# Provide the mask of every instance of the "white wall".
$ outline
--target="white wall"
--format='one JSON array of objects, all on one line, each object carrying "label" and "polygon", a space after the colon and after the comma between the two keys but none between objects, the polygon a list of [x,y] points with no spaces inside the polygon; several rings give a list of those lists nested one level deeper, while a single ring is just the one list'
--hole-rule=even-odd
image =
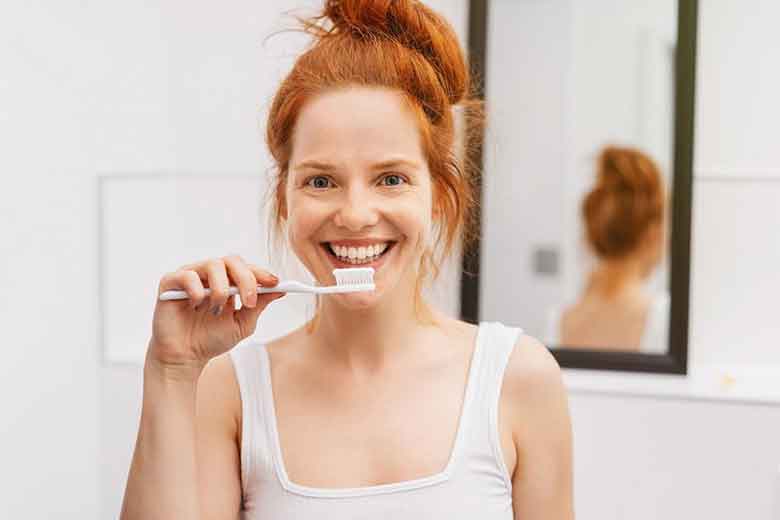
[{"label": "white wall", "polygon": [[[133,366],[101,366],[98,339],[96,174],[104,172],[262,172],[267,164],[257,117],[292,46],[261,48],[260,40],[294,2],[235,2],[220,4],[166,0],[145,7],[137,3],[21,2],[8,2],[0,21],[0,97],[3,101],[0,121],[2,188],[0,192],[0,306],[5,341],[0,369],[0,518],[116,518],[137,430],[142,370]],[[780,368],[780,332],[776,324],[778,295],[780,166],[775,144],[780,74],[775,66],[780,39],[772,21],[780,17],[780,7],[772,0],[753,0],[749,6],[736,0],[702,0],[695,170],[691,352],[695,364],[759,363]],[[778,406],[572,392],[571,403],[575,429],[576,503],[579,519],[657,518],[768,519],[778,492],[780,417]],[[436,1],[465,32],[465,1]]]},{"label": "white wall", "polygon": [[771,0],[754,0],[748,3],[729,0],[700,2],[700,40],[694,170],[693,302],[691,340],[695,346],[692,352],[696,363],[750,363],[780,365],[780,328],[778,324],[777,297],[780,292],[780,233],[780,155],[778,144],[780,113],[780,68],[774,66],[780,56],[780,34],[771,20],[780,16],[780,4]]},{"label": "white wall", "polygon": [[101,129],[94,97],[111,95],[101,84],[103,49],[91,43],[97,34],[83,9],[71,8],[64,17],[57,9],[66,7],[52,2],[48,9],[31,2],[5,3],[0,21],[0,129],[2,186],[0,190],[0,322],[4,336],[0,364],[0,518],[97,518],[98,369],[97,364],[94,243],[96,226],[93,179],[95,140]]},{"label": "white wall", "polygon": [[575,392],[570,399],[574,429],[575,479],[575,500],[577,519],[582,520],[618,519],[633,520],[739,519],[767,520],[780,518],[780,484],[778,477],[780,462],[780,405],[737,404],[697,400],[636,397]]}]

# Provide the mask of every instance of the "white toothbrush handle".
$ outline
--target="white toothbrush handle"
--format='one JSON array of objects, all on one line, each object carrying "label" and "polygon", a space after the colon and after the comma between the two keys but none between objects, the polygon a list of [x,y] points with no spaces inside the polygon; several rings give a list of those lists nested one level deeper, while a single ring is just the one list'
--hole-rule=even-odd
[{"label": "white toothbrush handle", "polygon": [[[257,287],[257,294],[279,292],[325,294],[331,294],[352,292],[365,291],[372,291],[376,288],[373,284],[361,283],[327,286],[313,286],[295,280],[283,281],[272,287]],[[234,293],[231,287],[231,294],[237,294],[237,291]]]},{"label": "white toothbrush handle", "polygon": [[[298,293],[314,292],[312,287],[294,280],[287,281],[282,281],[272,287],[267,287],[257,286],[257,294],[277,292],[300,292]],[[231,295],[232,293],[232,287],[231,289]]]},{"label": "white toothbrush handle", "polygon": [[[294,280],[283,281],[272,287],[267,287],[257,286],[257,294],[280,292],[305,293],[317,292],[317,288],[312,287]],[[161,293],[159,298],[161,301],[174,300],[182,300],[189,299],[188,292],[181,290],[171,290]],[[228,292],[229,296],[234,296],[239,294],[238,287],[230,286]],[[205,288],[205,297],[211,296],[211,288]]]},{"label": "white toothbrush handle", "polygon": [[[281,292],[331,294],[361,291],[373,291],[375,288],[373,284],[351,284],[344,286],[313,286],[294,280],[282,281],[275,286],[269,287],[257,286],[257,294]],[[182,300],[189,299],[188,292],[181,290],[168,290],[160,294],[159,300],[163,301],[170,300]],[[229,296],[234,296],[239,294],[238,287],[230,286],[228,292]],[[205,297],[210,296],[211,292],[210,288],[205,288]]]}]

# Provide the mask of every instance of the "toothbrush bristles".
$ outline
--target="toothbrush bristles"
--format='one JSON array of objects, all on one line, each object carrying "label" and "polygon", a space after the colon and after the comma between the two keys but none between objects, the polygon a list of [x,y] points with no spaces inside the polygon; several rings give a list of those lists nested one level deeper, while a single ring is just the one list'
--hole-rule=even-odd
[{"label": "toothbrush bristles", "polygon": [[367,285],[374,285],[373,277],[375,270],[371,267],[367,267],[365,268],[348,268],[334,269],[333,272],[338,286]]}]

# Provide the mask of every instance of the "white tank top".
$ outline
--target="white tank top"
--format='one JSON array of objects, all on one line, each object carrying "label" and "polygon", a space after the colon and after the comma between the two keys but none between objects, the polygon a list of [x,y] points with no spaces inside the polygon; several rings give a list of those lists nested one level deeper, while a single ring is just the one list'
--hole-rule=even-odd
[{"label": "white tank top", "polygon": [[291,482],[286,473],[280,447],[271,384],[268,354],[264,344],[247,343],[236,346],[230,353],[237,377],[242,403],[241,479],[242,483],[242,520],[260,520],[309,519],[327,520],[363,519],[367,520],[424,518],[428,520],[476,519],[485,520],[511,520],[513,516],[511,481],[503,458],[498,429],[498,407],[503,374],[513,348],[523,329],[505,326],[498,322],[480,322],[478,329],[453,450],[445,468],[437,474],[422,478],[394,483],[354,488],[312,488]]}]

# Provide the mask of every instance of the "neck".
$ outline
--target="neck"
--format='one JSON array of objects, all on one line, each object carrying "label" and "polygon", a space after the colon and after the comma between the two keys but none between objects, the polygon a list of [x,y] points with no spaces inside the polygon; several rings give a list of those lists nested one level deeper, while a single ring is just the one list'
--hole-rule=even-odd
[{"label": "neck", "polygon": [[637,297],[642,294],[645,278],[645,270],[642,262],[632,259],[627,260],[605,261],[600,263],[598,267],[591,272],[586,287],[586,295],[606,300],[613,300]]},{"label": "neck", "polygon": [[415,297],[414,277],[408,275],[391,290],[364,308],[347,306],[336,297],[323,296],[316,317],[316,325],[310,337],[314,355],[323,355],[330,363],[334,363],[352,372],[374,373],[392,365],[408,355],[416,355],[415,350],[419,350],[419,345],[427,343],[420,336],[434,333],[437,328],[424,319],[426,315],[433,317],[439,324],[442,316],[422,301],[419,318],[415,313],[414,303]]}]

